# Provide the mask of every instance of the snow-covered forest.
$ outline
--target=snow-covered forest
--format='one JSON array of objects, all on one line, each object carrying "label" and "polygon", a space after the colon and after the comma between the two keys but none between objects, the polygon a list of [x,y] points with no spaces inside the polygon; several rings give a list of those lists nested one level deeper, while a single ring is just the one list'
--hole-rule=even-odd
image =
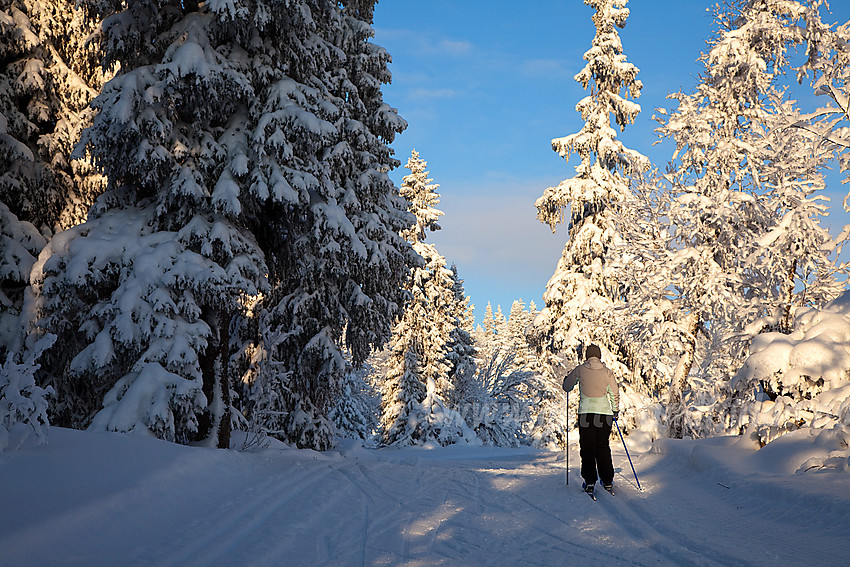
[{"label": "snow-covered forest", "polygon": [[[511,306],[473,305],[464,288],[464,266],[448,262],[433,241],[442,219],[439,165],[417,151],[397,156],[392,143],[409,125],[383,90],[391,81],[391,53],[374,42],[377,0],[0,0],[0,488],[0,564],[17,565],[388,565],[562,565],[583,560],[614,565],[842,565],[850,551],[850,267],[842,255],[850,230],[827,230],[826,173],[831,168],[850,181],[850,23],[831,21],[826,0],[729,0],[715,7],[695,88],[669,94],[667,108],[641,108],[642,75],[620,34],[631,14],[625,0],[572,0],[595,32],[574,77],[586,95],[568,102],[582,119],[578,132],[553,132],[552,148],[565,170],[563,182],[541,190],[535,205],[539,221],[565,237],[540,305],[517,298]],[[563,391],[558,377],[582,361],[589,344],[597,344],[620,385],[619,438],[613,439],[617,493],[592,502],[580,491],[561,490],[577,472],[576,398]],[[668,161],[654,164],[647,149],[619,139],[647,111],[657,122],[657,141],[672,148]],[[813,95],[793,101],[789,86]]]},{"label": "snow-covered forest", "polygon": [[[408,125],[381,90],[391,81],[390,54],[372,41],[375,0],[209,1],[5,0],[0,17],[0,451],[47,440],[49,427],[144,433],[175,443],[229,447],[234,430],[314,450],[329,450],[343,439],[358,439],[368,447],[455,444],[563,448],[573,421],[554,369],[580,363],[585,345],[596,342],[623,388],[620,425],[632,441],[740,435],[758,448],[797,428],[814,428],[850,438],[850,294],[844,291],[848,267],[839,258],[850,231],[831,235],[822,225],[826,168],[850,171],[850,25],[825,21],[823,0],[739,0],[716,7],[696,89],[669,95],[670,109],[655,109],[658,136],[676,148],[668,163],[651,163],[639,148],[627,148],[617,137],[642,111],[640,69],[629,60],[618,32],[630,17],[626,0],[586,0],[596,32],[576,79],[588,93],[574,104],[585,126],[551,141],[554,152],[579,161],[572,176],[543,191],[536,205],[541,223],[568,228],[565,247],[539,307],[517,298],[507,314],[488,304],[478,325],[463,285],[463,266],[449,265],[427,236],[440,228],[439,189],[418,152],[397,160],[391,143]],[[807,109],[785,95],[791,81],[809,87],[822,104]],[[398,188],[387,173],[402,166],[407,172]],[[821,466],[847,466],[847,454]]]}]

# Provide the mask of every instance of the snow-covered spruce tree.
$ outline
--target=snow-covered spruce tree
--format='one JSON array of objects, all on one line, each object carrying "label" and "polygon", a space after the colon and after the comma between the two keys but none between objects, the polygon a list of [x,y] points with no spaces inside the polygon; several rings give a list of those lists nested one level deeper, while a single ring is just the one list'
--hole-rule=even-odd
[{"label": "snow-covered spruce tree", "polygon": [[481,323],[476,328],[473,334],[474,339],[478,348],[480,357],[484,359],[488,359],[495,348],[495,321],[491,303],[488,301]]},{"label": "snow-covered spruce tree", "polygon": [[625,26],[628,15],[627,0],[584,0],[596,10],[592,18],[597,30],[592,46],[584,55],[587,64],[574,78],[591,92],[576,105],[585,124],[578,133],[552,140],[552,148],[567,160],[575,153],[581,158],[575,176],[547,189],[537,201],[538,219],[554,229],[563,221],[565,209],[570,210],[569,239],[544,295],[546,305],[535,320],[536,340],[552,352],[559,353],[575,364],[581,358],[583,346],[594,342],[602,347],[606,358],[621,377],[626,374],[625,366],[618,363],[619,342],[602,322],[623,298],[623,290],[616,274],[611,271],[609,249],[619,237],[612,210],[629,195],[629,177],[648,169],[648,160],[638,152],[628,149],[617,139],[611,116],[621,130],[634,121],[641,107],[626,97],[637,98],[643,85],[636,77],[638,69],[626,60],[617,29]]},{"label": "snow-covered spruce tree", "polygon": [[[100,177],[92,174],[90,164],[70,160],[70,154],[90,113],[86,108],[99,84],[98,73],[82,78],[64,63],[70,59],[78,59],[81,68],[86,62],[75,48],[93,26],[72,3],[55,2],[50,5],[26,0],[0,2],[0,170],[0,303],[0,358],[19,334],[16,319],[20,312],[32,262],[46,242],[45,236],[80,221],[95,192],[101,190]],[[51,11],[61,14],[64,22],[64,42],[48,32],[55,28],[44,21],[45,14]]]},{"label": "snow-covered spruce tree", "polygon": [[459,325],[456,305],[455,278],[434,246],[425,242],[426,232],[440,229],[437,220],[443,213],[435,208],[439,201],[438,185],[432,183],[425,168],[426,163],[414,149],[406,165],[411,173],[404,177],[400,192],[410,202],[410,211],[415,215],[416,224],[402,233],[422,259],[422,265],[413,268],[408,291],[410,297],[395,328],[391,345],[392,355],[388,363],[387,375],[382,391],[381,424],[385,443],[401,446],[431,442],[447,445],[463,440],[470,441],[475,437],[460,415],[450,404],[456,397],[454,384],[450,381],[452,333]]},{"label": "snow-covered spruce tree", "polygon": [[[98,100],[99,118],[87,136],[88,147],[110,179],[111,190],[101,199],[93,222],[104,216],[103,227],[88,227],[97,233],[119,226],[112,214],[145,219],[142,223],[125,222],[138,231],[139,246],[103,261],[118,290],[103,289],[104,297],[86,297],[88,303],[105,301],[138,276],[129,272],[128,252],[152,249],[166,257],[166,242],[176,241],[175,262],[182,268],[185,254],[198,254],[193,261],[200,270],[161,283],[166,295],[180,294],[180,301],[154,303],[154,308],[179,321],[154,327],[156,333],[185,333],[186,352],[180,361],[167,360],[190,385],[161,374],[164,413],[189,411],[173,436],[178,439],[213,437],[226,444],[230,389],[229,347],[232,315],[245,311],[245,296],[262,289],[265,273],[273,286],[253,312],[257,321],[241,328],[253,329],[258,370],[247,376],[261,399],[241,400],[249,411],[265,403],[282,422],[274,434],[303,446],[327,448],[333,431],[326,417],[339,390],[337,381],[345,366],[339,350],[343,328],[348,330],[352,350],[360,359],[368,348],[386,338],[413,252],[397,233],[408,223],[403,201],[384,172],[396,164],[385,144],[405,125],[380,99],[380,84],[388,79],[386,51],[368,44],[370,10],[364,4],[348,15],[339,4],[320,0],[271,5],[261,2],[140,2],[129,4],[91,1],[84,6],[104,19],[101,34],[106,53],[105,66],[119,65],[121,71]],[[102,415],[124,416],[122,409],[127,384],[118,382]],[[141,350],[150,338],[147,327],[125,349]],[[164,257],[159,272],[178,273]],[[115,418],[98,419],[97,424],[116,429]],[[347,72],[359,53],[368,61]],[[92,323],[82,344],[100,332]],[[57,368],[74,356],[73,352],[58,357]],[[114,377],[104,371],[102,390]],[[90,411],[70,412],[90,421]],[[82,246],[69,245],[68,250],[78,255]],[[132,355],[119,366],[132,367]]]},{"label": "snow-covered spruce tree", "polygon": [[516,326],[516,332],[518,340],[521,334],[525,347],[526,365],[532,370],[536,372],[543,372],[543,366],[534,343],[534,323],[540,311],[533,300],[528,303],[528,308],[523,311],[520,319],[522,323]]},{"label": "snow-covered spruce tree", "polygon": [[73,2],[56,1],[49,5],[31,0],[14,0],[0,3],[0,54],[3,64],[0,74],[0,136],[0,198],[19,219],[31,222],[45,235],[80,222],[94,197],[102,188],[97,175],[94,182],[87,178],[92,174],[89,164],[73,164],[70,155],[79,137],[80,129],[89,122],[90,112],[87,107],[102,82],[98,71],[85,72],[97,66],[89,55],[92,50],[81,45],[96,24],[73,6]]},{"label": "snow-covered spruce tree", "polygon": [[[57,390],[52,414],[60,425],[122,431],[146,428],[161,438],[182,442],[205,440],[223,447],[229,445],[230,411],[229,335],[232,316],[243,309],[244,298],[262,290],[267,269],[257,243],[240,221],[243,198],[265,198],[247,177],[251,152],[248,103],[255,97],[249,74],[265,53],[256,51],[254,19],[217,4],[219,10],[181,2],[92,2],[83,3],[87,10],[104,18],[99,34],[105,66],[121,68],[93,103],[98,112],[93,125],[84,132],[82,144],[108,179],[108,191],[99,199],[88,222],[55,236],[33,271],[37,328],[64,338],[45,357],[41,378]],[[263,7],[254,7],[256,16],[266,14]]]},{"label": "snow-covered spruce tree", "polygon": [[512,349],[512,337],[509,330],[508,321],[503,312],[500,305],[498,305],[493,319],[494,323],[494,334],[493,347],[501,351],[506,351]]},{"label": "snow-covered spruce tree", "polygon": [[24,300],[24,293],[29,281],[29,275],[36,258],[46,243],[45,239],[31,223],[19,220],[4,203],[0,202],[0,356],[3,361],[10,352],[19,352],[23,342],[23,329],[19,321]]},{"label": "snow-covered spruce tree", "polygon": [[532,353],[528,343],[527,330],[532,324],[534,316],[529,311],[525,309],[525,304],[523,300],[519,299],[513,302],[507,323],[511,349],[516,355],[516,364],[522,366],[531,363]]},{"label": "snow-covered spruce tree", "polygon": [[46,55],[45,70],[49,77],[55,99],[50,125],[52,129],[39,137],[38,148],[53,169],[62,193],[60,197],[62,204],[58,217],[49,219],[52,231],[63,230],[84,221],[93,202],[105,190],[105,178],[95,169],[89,155],[74,156],[73,151],[80,139],[82,130],[91,124],[95,111],[89,104],[101,90],[106,79],[112,75],[112,70],[101,67],[102,54],[99,43],[89,41],[100,25],[100,20],[79,7],[74,0],[55,0],[48,2],[25,0],[31,21]]},{"label": "snow-covered spruce tree", "polygon": [[341,384],[342,395],[338,399],[336,406],[331,411],[329,417],[336,427],[336,436],[346,438],[371,440],[378,427],[377,421],[380,402],[380,393],[372,385],[369,379],[376,370],[367,362],[356,369],[352,369],[345,374]]},{"label": "snow-covered spruce tree", "polygon": [[[488,302],[482,322],[483,328],[483,332],[489,335],[495,334],[495,321],[491,303]],[[489,341],[489,337],[487,340]]]},{"label": "snow-covered spruce tree", "polygon": [[455,319],[456,323],[451,330],[447,356],[450,365],[448,381],[453,385],[452,397],[447,400],[452,407],[460,408],[460,402],[464,397],[463,392],[469,388],[474,379],[476,368],[476,360],[478,353],[472,334],[472,328],[474,324],[474,306],[469,305],[469,298],[466,294],[463,284],[463,280],[459,277],[457,268],[454,264],[451,268],[453,285],[453,300],[451,316]]},{"label": "snow-covered spruce tree", "polygon": [[[252,240],[222,219],[209,220],[197,215],[179,230],[155,230],[154,208],[143,202],[138,208],[126,207],[100,213],[84,224],[55,235],[32,271],[38,329],[63,337],[44,357],[41,380],[56,389],[50,420],[57,425],[115,431],[148,430],[159,437],[183,443],[202,439],[227,447],[229,434],[228,331],[230,314],[239,310],[241,295],[255,294],[262,277],[263,260]],[[203,242],[197,234],[207,235],[210,239]]]},{"label": "snow-covered spruce tree", "polygon": [[[687,415],[685,395],[690,395],[692,405],[712,407],[723,395],[724,385],[738,367],[746,342],[727,340],[759,317],[776,315],[789,276],[798,277],[789,249],[780,252],[788,260],[778,270],[762,261],[780,251],[765,252],[765,246],[778,242],[770,236],[779,233],[788,205],[765,196],[765,181],[779,188],[791,178],[782,179],[783,170],[765,165],[780,156],[774,151],[763,154],[758,133],[776,124],[770,117],[778,111],[775,78],[787,68],[787,50],[807,39],[798,25],[808,13],[800,3],[788,0],[754,0],[735,4],[717,12],[718,36],[710,42],[710,51],[701,58],[706,69],[694,95],[672,94],[678,105],[658,130],[661,135],[673,138],[677,147],[667,178],[671,184],[669,216],[673,241],[668,256],[659,263],[667,272],[665,302],[671,308],[666,319],[674,321],[680,349],[668,394],[668,426],[670,436],[711,433],[716,414]],[[705,385],[698,388],[696,378]]]},{"label": "snow-covered spruce tree", "polygon": [[282,63],[274,69],[254,108],[260,124],[255,137],[261,144],[264,157],[252,176],[278,197],[273,204],[263,203],[248,215],[269,262],[271,291],[264,299],[260,319],[262,335],[275,339],[263,345],[263,364],[257,367],[248,406],[250,416],[279,437],[303,447],[322,449],[332,446],[334,427],[327,417],[340,398],[347,365],[341,349],[344,342],[355,368],[364,361],[372,349],[385,344],[404,297],[403,287],[417,256],[400,234],[413,221],[387,172],[398,165],[387,145],[407,125],[382,99],[381,86],[390,81],[388,52],[371,42],[374,0],[343,2],[299,2],[300,10],[281,7],[273,20],[278,35],[268,48],[276,50]]},{"label": "snow-covered spruce tree", "polygon": [[[46,74],[42,70],[43,64],[36,53],[39,43],[22,1],[6,0],[0,3],[0,130],[0,360],[5,360],[9,351],[18,349],[23,334],[18,321],[31,267],[46,241],[30,220],[41,226],[37,205],[43,205],[39,200],[45,197],[39,190],[37,173],[38,159],[36,147],[38,126],[32,121],[47,113],[43,97],[33,96],[44,91],[38,87],[46,82]],[[32,99],[32,107],[26,103]]]},{"label": "snow-covered spruce tree", "polygon": [[31,349],[23,353],[8,353],[4,363],[0,362],[0,453],[12,446],[13,451],[18,449],[31,435],[35,435],[37,444],[46,444],[48,433],[48,406],[47,397],[54,392],[49,388],[45,389],[38,386],[35,380],[35,373],[38,369],[37,361],[43,350],[56,340],[55,335],[46,335]]}]

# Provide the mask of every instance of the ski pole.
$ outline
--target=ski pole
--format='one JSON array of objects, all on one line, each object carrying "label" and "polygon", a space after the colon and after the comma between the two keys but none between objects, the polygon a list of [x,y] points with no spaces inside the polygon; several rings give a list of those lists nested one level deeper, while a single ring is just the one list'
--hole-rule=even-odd
[{"label": "ski pole", "polygon": [[564,469],[564,477],[569,487],[570,483],[570,393],[567,391],[567,409],[566,413],[567,423],[567,445],[564,449],[564,462],[565,460]]},{"label": "ski pole", "polygon": [[565,457],[565,483],[568,487],[569,483],[569,416],[569,392],[567,392],[566,399],[565,417],[566,421],[566,434]]},{"label": "ski pole", "polygon": [[621,431],[619,427],[616,418],[614,422],[624,447],[625,451],[633,472],[638,487],[641,492],[642,490],[636,472],[625,443],[624,438]]}]

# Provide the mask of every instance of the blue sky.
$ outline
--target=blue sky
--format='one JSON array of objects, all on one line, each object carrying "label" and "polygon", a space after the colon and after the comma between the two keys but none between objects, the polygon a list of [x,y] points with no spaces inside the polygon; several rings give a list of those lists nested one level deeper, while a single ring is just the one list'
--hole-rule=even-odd
[{"label": "blue sky", "polygon": [[[375,41],[392,54],[393,83],[384,87],[384,98],[410,125],[391,145],[402,165],[390,174],[398,185],[408,171],[403,167],[414,148],[419,152],[441,194],[442,230],[428,236],[449,264],[455,263],[480,320],[489,301],[507,315],[515,298],[542,305],[542,294],[566,243],[566,225],[554,234],[536,219],[534,203],[546,188],[574,175],[573,166],[551,150],[551,139],[576,132],[583,126],[574,105],[587,94],[573,78],[585,63],[582,57],[594,37],[593,10],[580,0],[536,0],[532,3],[501,0],[379,0],[375,13]],[[655,145],[653,113],[657,107],[673,107],[665,97],[673,91],[692,92],[702,65],[697,60],[714,30],[708,2],[693,0],[631,0],[628,24],[620,33],[627,59],[641,69],[638,78],[644,83],[638,120],[619,135],[626,146],[645,154],[662,170],[674,151],[668,141]],[[828,223],[834,235],[849,220],[840,207],[847,188],[839,185],[838,176],[829,176],[833,213]],[[850,19],[850,1],[833,1],[832,11],[824,20],[844,22]],[[808,87],[797,87],[795,95],[811,100]]]}]

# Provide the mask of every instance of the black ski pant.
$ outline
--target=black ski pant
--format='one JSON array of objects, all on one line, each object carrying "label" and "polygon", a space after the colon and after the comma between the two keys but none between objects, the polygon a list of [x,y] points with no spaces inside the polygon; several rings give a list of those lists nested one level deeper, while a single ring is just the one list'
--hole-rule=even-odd
[{"label": "black ski pant", "polygon": [[578,415],[579,429],[579,439],[581,463],[581,475],[587,485],[593,485],[598,479],[605,485],[613,484],[614,471],[609,443],[609,439],[613,424],[613,415],[587,413]]}]

